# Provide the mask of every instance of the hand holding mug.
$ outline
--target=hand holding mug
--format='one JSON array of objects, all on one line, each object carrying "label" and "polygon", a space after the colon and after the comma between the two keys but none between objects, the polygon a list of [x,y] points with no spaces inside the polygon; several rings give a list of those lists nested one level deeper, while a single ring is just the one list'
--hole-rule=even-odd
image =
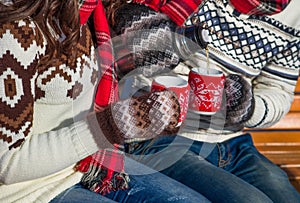
[{"label": "hand holding mug", "polygon": [[188,82],[182,78],[178,76],[158,76],[153,80],[152,84],[151,91],[158,91],[169,90],[173,91],[176,95],[180,105],[180,114],[177,127],[178,126],[180,126],[185,119],[188,108],[189,95],[190,89]]}]

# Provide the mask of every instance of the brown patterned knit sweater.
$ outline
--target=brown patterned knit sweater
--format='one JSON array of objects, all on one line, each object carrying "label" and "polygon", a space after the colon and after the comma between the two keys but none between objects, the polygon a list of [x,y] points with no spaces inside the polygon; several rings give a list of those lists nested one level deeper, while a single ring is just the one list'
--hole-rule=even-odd
[{"label": "brown patterned knit sweater", "polygon": [[30,18],[16,22],[0,25],[0,159],[0,202],[47,202],[67,188],[80,181],[81,175],[73,170],[73,164],[99,149],[98,148],[85,121],[79,121],[92,106],[94,90],[97,77],[97,63],[95,57],[90,33],[86,26],[82,27],[75,66],[67,66],[64,55],[51,67],[44,70],[37,69],[37,65],[42,56],[47,52],[47,43],[43,35],[35,23]]}]

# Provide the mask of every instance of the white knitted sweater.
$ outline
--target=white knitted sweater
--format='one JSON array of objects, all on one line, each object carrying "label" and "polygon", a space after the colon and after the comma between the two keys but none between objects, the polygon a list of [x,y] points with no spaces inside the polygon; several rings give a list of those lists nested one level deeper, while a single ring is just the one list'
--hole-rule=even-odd
[{"label": "white knitted sweater", "polygon": [[0,24],[0,137],[0,202],[48,202],[54,197],[80,180],[81,174],[72,170],[75,163],[98,150],[97,146],[87,125],[83,118],[92,105],[97,76],[97,65],[92,44],[91,35],[86,26],[82,26],[80,43],[78,44],[77,63],[75,67],[66,67],[63,55],[59,62],[52,67],[42,70],[37,70],[37,63],[47,50],[45,39],[36,24],[29,18],[13,23]]}]

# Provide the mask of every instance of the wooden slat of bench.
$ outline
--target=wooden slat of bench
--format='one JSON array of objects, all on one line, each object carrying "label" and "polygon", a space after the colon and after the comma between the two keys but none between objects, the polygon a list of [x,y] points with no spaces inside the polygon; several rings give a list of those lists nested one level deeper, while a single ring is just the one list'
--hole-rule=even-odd
[{"label": "wooden slat of bench", "polygon": [[300,191],[299,188],[300,190],[300,181],[299,183],[300,179],[300,172],[299,174],[300,168],[294,167],[290,167],[288,168],[282,168],[287,174],[291,183],[293,184],[298,191]]},{"label": "wooden slat of bench", "polygon": [[291,183],[296,189],[296,190],[300,192],[300,166],[287,165],[285,166],[281,166],[281,167],[287,174]]},{"label": "wooden slat of bench", "polygon": [[281,165],[281,168],[287,172],[287,173],[291,178],[289,179],[294,180],[300,180],[300,164],[298,165]]},{"label": "wooden slat of bench", "polygon": [[270,129],[283,130],[300,130],[300,112],[289,112],[287,115],[276,124],[266,129],[266,130]]},{"label": "wooden slat of bench", "polygon": [[[289,153],[293,152],[294,153],[298,153],[300,154],[300,143],[260,143],[262,144],[257,143],[256,146],[259,150],[260,152],[267,153],[279,154],[282,153]],[[299,157],[299,165],[300,163],[300,156]]]},{"label": "wooden slat of bench", "polygon": [[300,77],[298,77],[298,81],[295,89],[296,94],[298,92],[300,92]]},{"label": "wooden slat of bench", "polygon": [[[300,168],[299,162],[300,156],[300,152],[287,152],[289,153],[282,151],[277,153],[273,152],[271,153],[260,151],[260,152],[270,160],[277,165],[281,166],[282,165],[299,165],[299,167],[297,169],[299,172],[300,173]],[[300,178],[300,174],[299,174],[299,175]]]},{"label": "wooden slat of bench", "polygon": [[296,94],[294,98],[294,100],[291,106],[290,111],[291,112],[300,112],[300,94]]},{"label": "wooden slat of bench", "polygon": [[297,190],[298,191],[300,192],[300,181],[296,180],[290,180],[290,181],[292,184]]},{"label": "wooden slat of bench", "polygon": [[299,143],[300,141],[300,130],[298,131],[276,131],[267,130],[263,131],[254,131],[250,132],[254,141],[254,143]]}]

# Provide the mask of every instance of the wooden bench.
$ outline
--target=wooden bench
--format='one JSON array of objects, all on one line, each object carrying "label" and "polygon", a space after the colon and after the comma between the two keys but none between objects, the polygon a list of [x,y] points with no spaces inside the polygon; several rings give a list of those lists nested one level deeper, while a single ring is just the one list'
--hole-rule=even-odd
[{"label": "wooden bench", "polygon": [[291,182],[300,193],[300,77],[299,77],[297,85],[295,92],[295,98],[293,103],[289,112],[280,122],[273,126],[269,128],[264,129],[246,130],[251,132],[255,144],[259,151],[272,161],[283,169],[288,175]]}]

